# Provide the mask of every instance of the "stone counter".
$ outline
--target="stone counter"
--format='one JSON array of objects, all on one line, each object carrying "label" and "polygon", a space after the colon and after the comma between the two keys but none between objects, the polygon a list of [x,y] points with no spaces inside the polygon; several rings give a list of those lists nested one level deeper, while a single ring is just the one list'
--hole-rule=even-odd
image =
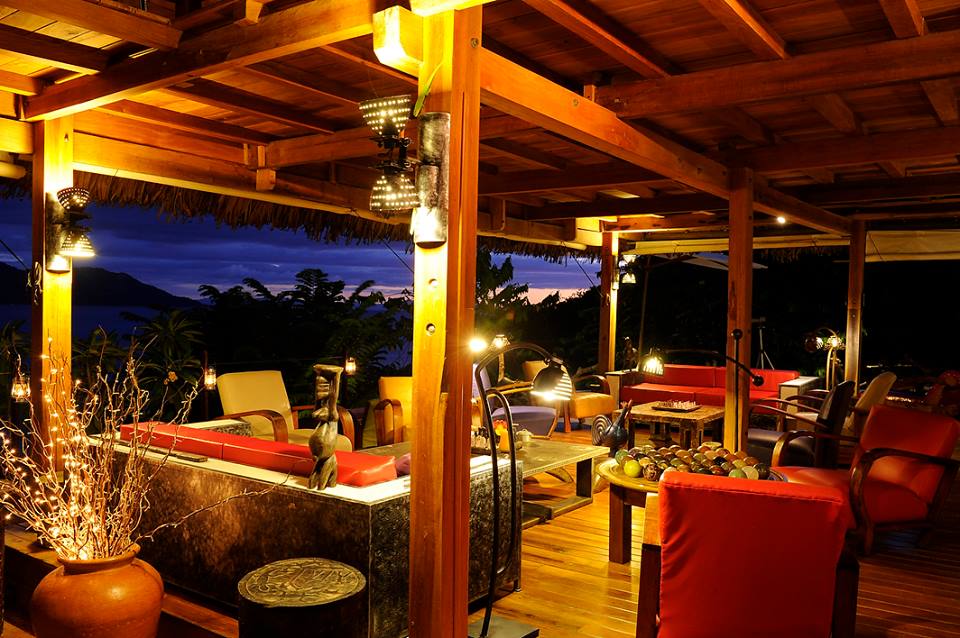
[{"label": "stone counter", "polygon": [[[197,463],[170,458],[158,476],[150,496],[151,508],[143,515],[142,531],[243,491],[259,491],[286,479],[286,483],[264,494],[235,500],[193,517],[179,527],[160,530],[155,539],[142,541],[141,557],[155,566],[167,582],[230,605],[236,605],[238,581],[248,572],[272,561],[296,557],[323,557],[343,562],[360,570],[368,580],[361,616],[345,620],[342,635],[393,638],[406,632],[408,596],[409,478],[403,478],[363,488],[342,485],[319,492],[306,488],[306,479],[212,459]],[[481,598],[487,589],[491,541],[492,508],[489,457],[472,458],[470,511],[471,515],[470,599]],[[502,495],[502,560],[509,541],[509,470],[505,461],[500,462],[501,484],[507,488]],[[519,511],[512,550],[512,568],[501,576],[500,586],[508,586],[520,578]],[[518,504],[523,482],[518,480]]]}]

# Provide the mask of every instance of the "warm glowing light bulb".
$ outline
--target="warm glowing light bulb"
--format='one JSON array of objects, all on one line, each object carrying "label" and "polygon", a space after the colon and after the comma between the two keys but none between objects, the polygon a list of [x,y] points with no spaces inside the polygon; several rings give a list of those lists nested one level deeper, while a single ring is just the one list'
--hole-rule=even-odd
[{"label": "warm glowing light bulb", "polygon": [[787,223],[787,219],[783,216],[778,216],[776,219],[777,223],[783,225]]},{"label": "warm glowing light bulb", "polygon": [[504,348],[509,344],[509,340],[507,336],[502,334],[497,334],[491,342],[492,347],[498,350],[502,350]]},{"label": "warm glowing light bulb", "polygon": [[345,374],[349,376],[356,374],[357,370],[357,360],[353,357],[346,357],[345,361],[344,370]]},{"label": "warm glowing light bulb", "polygon": [[486,350],[488,346],[486,340],[478,336],[472,337],[469,342],[469,348],[472,353],[478,354]]}]

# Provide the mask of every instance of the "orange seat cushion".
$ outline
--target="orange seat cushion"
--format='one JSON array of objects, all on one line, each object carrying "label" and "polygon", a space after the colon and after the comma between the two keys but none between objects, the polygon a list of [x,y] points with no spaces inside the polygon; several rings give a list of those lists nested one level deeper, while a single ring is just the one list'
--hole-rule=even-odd
[{"label": "orange seat cushion", "polygon": [[591,417],[603,414],[610,416],[617,406],[615,401],[612,395],[598,392],[582,392],[578,391],[570,402],[571,415],[575,418]]},{"label": "orange seat cushion", "polygon": [[[909,489],[901,485],[873,477],[871,472],[864,485],[864,499],[867,511],[871,520],[876,523],[885,523],[923,519],[927,516],[927,504]],[[844,469],[835,470],[803,467],[779,467],[775,469],[784,475],[790,483],[838,488],[842,491],[846,505],[845,510],[845,518],[848,529],[856,528],[856,521],[849,502],[850,470]]]}]

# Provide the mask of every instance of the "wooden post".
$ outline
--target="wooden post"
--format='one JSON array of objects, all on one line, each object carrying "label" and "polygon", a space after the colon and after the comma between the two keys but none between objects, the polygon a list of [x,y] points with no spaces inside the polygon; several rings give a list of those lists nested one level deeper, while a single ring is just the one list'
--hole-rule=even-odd
[{"label": "wooden post", "polygon": [[[750,360],[750,337],[752,310],[753,209],[754,181],[752,170],[736,168],[730,170],[728,291],[726,355],[730,357],[738,357],[741,362],[749,366]],[[725,413],[723,433],[723,446],[734,451],[745,447],[746,431],[748,422],[750,377],[728,360],[726,370]],[[734,329],[742,332],[738,354],[736,340],[732,337]]]},{"label": "wooden post", "polygon": [[603,233],[602,240],[601,269],[601,298],[599,344],[597,372],[601,374],[615,369],[616,331],[618,291],[619,286],[618,273],[619,240],[617,232]]},{"label": "wooden post", "polygon": [[851,380],[859,384],[860,346],[862,331],[862,298],[863,294],[866,251],[866,230],[865,221],[853,221],[852,233],[850,238],[847,313],[847,318],[845,338],[845,380]]},{"label": "wooden post", "polygon": [[47,197],[55,199],[56,191],[73,185],[73,117],[66,117],[33,124],[34,142],[33,151],[32,224],[33,289],[31,315],[31,391],[36,409],[34,418],[45,441],[50,440],[49,426],[50,420],[49,406],[44,398],[47,394],[63,396],[71,391],[72,315],[72,272],[56,273],[47,270],[48,248],[47,236],[50,224],[47,212]]},{"label": "wooden post", "polygon": [[469,438],[472,360],[467,344],[472,334],[475,297],[477,192],[479,137],[479,59],[482,10],[478,7],[461,11],[450,11],[423,18],[423,60],[419,90],[424,93],[431,76],[433,80],[425,110],[451,112],[448,241],[443,247],[415,249],[413,372],[413,450],[411,463],[410,584],[410,635],[419,638],[443,638],[467,636],[467,587],[469,552]]}]

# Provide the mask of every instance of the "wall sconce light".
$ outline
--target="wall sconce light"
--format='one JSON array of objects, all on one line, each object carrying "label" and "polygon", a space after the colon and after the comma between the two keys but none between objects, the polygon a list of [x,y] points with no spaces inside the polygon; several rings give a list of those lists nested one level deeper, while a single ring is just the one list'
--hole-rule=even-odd
[{"label": "wall sconce light", "polygon": [[31,395],[30,380],[29,376],[20,374],[18,372],[11,385],[11,398],[16,402],[20,403],[29,402]]},{"label": "wall sconce light", "polygon": [[627,272],[622,275],[621,280],[621,284],[636,284],[636,275],[632,272]]},{"label": "wall sconce light", "polygon": [[204,389],[210,391],[216,389],[217,385],[217,374],[215,366],[209,365],[204,370],[203,381]]},{"label": "wall sconce light", "polygon": [[411,140],[403,134],[411,113],[411,99],[409,95],[403,95],[364,101],[358,105],[365,123],[372,131],[378,146],[384,150],[376,167],[382,172],[372,190],[370,202],[370,211],[385,214],[399,212],[416,208],[420,203],[415,188],[405,174],[413,170],[414,162],[407,158],[407,149]]},{"label": "wall sconce light", "polygon": [[356,374],[357,370],[357,360],[353,357],[346,357],[344,365],[344,373],[348,376],[352,376]]},{"label": "wall sconce light", "polygon": [[85,189],[77,187],[68,187],[57,192],[55,200],[48,195],[47,202],[48,228],[47,239],[47,270],[54,272],[69,272],[71,265],[70,258],[90,258],[96,254],[88,234],[89,230],[79,223],[89,217],[84,211],[90,200],[90,193]]},{"label": "wall sconce light", "polygon": [[450,114],[440,112],[422,113],[419,119],[419,152],[420,166],[417,173],[417,191],[419,203],[411,218],[411,232],[415,244],[422,248],[436,248],[446,243],[447,237],[449,194],[449,158]]}]

